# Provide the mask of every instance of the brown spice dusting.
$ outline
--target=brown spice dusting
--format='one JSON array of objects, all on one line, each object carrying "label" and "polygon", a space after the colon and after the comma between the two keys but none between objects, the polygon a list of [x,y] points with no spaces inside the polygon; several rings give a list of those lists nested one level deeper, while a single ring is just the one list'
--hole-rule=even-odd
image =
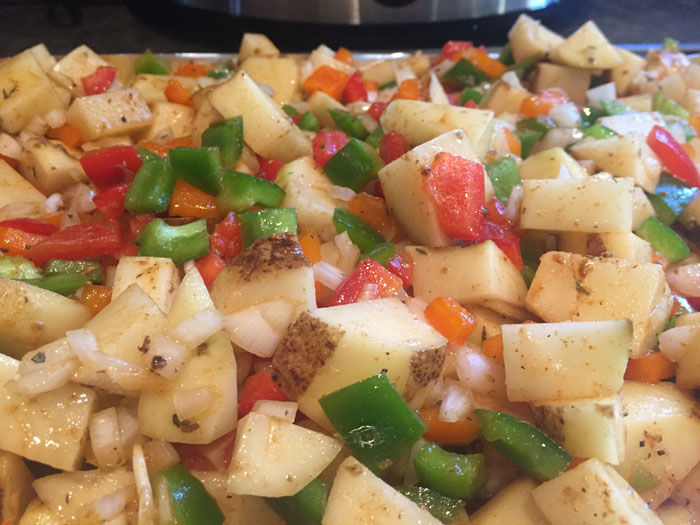
[{"label": "brown spice dusting", "polygon": [[138,348],[139,351],[144,354],[148,352],[150,346],[151,340],[150,336],[146,335],[143,341],[143,342]]},{"label": "brown spice dusting", "polygon": [[151,362],[151,368],[152,370],[156,370],[161,369],[167,366],[167,361],[164,357],[157,355],[155,356],[154,356]]}]

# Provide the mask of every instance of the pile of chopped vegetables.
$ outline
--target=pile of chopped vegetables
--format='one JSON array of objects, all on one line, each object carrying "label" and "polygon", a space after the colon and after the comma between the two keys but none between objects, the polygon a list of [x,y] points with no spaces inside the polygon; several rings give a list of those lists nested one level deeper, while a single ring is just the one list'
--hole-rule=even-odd
[{"label": "pile of chopped vegetables", "polygon": [[564,39],[523,14],[508,33],[508,42],[498,58],[470,42],[449,41],[438,55],[406,54],[390,60],[364,61],[347,50],[320,46],[307,56],[285,56],[263,35],[246,33],[236,58],[224,61],[98,54],[83,45],[58,60],[41,44],[0,62],[0,520],[4,524],[396,524],[490,524],[696,523],[700,516],[700,284],[700,138],[700,66],[670,39],[644,58],[609,43],[592,21]]}]

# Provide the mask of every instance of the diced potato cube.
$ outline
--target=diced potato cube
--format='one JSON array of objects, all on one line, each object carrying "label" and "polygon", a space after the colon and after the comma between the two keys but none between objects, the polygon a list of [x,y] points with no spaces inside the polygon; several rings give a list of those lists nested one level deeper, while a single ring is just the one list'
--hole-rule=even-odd
[{"label": "diced potato cube", "polygon": [[647,93],[645,94],[633,95],[616,99],[627,106],[634,111],[642,113],[651,113],[653,105],[653,98],[651,94]]},{"label": "diced potato cube", "polygon": [[395,70],[390,60],[382,59],[381,60],[377,60],[361,66],[359,68],[362,73],[362,79],[374,80],[379,86],[395,80]]},{"label": "diced potato cube", "polygon": [[326,46],[322,45],[312,51],[309,57],[312,67],[314,71],[323,66],[328,66],[336,70],[344,72],[348,75],[352,75],[356,69],[353,66],[344,62],[334,58],[334,52]]},{"label": "diced potato cube", "polygon": [[645,62],[644,58],[634,53],[617,47],[616,50],[622,61],[610,70],[610,78],[615,84],[618,95],[624,94],[630,91],[630,88],[637,74],[644,68]]},{"label": "diced potato cube", "polygon": [[68,88],[77,96],[82,96],[85,94],[81,80],[84,77],[93,73],[101,66],[108,66],[108,63],[86,45],[81,45],[73,50],[58,61],[53,67],[53,78],[60,84]]},{"label": "diced potato cube", "polygon": [[632,320],[634,337],[632,348],[633,358],[642,355],[655,346],[657,334],[662,330],[671,309],[671,298],[662,267],[652,263],[637,263],[611,257],[589,257],[562,252],[550,252],[543,255],[538,269],[526,297],[526,303],[529,310],[548,322],[575,321],[592,321],[628,318]]},{"label": "diced potato cube", "polygon": [[558,250],[584,255],[596,256],[609,255],[635,262],[651,262],[651,246],[647,241],[633,233],[611,233],[593,234],[570,232],[564,232],[558,235]]},{"label": "diced potato cube", "polygon": [[592,19],[584,24],[553,50],[551,57],[553,61],[565,65],[585,69],[610,69],[620,64],[622,60],[615,47],[611,45]]},{"label": "diced potato cube", "polygon": [[556,231],[566,231],[600,233],[630,232],[632,228],[633,196],[634,182],[630,179],[607,179],[592,177],[583,180],[577,179],[544,179],[523,181],[523,196],[520,221],[520,226],[525,229]]},{"label": "diced potato cube", "polygon": [[591,72],[580,68],[560,66],[555,64],[545,63],[538,63],[536,67],[536,75],[533,87],[533,90],[537,92],[544,89],[557,87],[563,89],[570,99],[577,104],[581,105],[586,102],[586,96],[591,80]]},{"label": "diced potato cube", "polygon": [[[688,344],[686,349],[677,363],[676,378],[676,383],[679,388],[686,389],[696,388],[700,387],[700,332],[696,332],[695,336]],[[694,321],[697,321],[697,317],[688,319],[688,317],[696,314],[687,314],[683,320],[680,326],[687,325],[692,325]]]},{"label": "diced potato cube", "polygon": [[193,108],[180,104],[168,102],[160,102],[154,104],[152,112],[153,116],[153,120],[145,135],[145,139],[156,140],[163,138],[167,140],[180,137],[189,137],[192,133],[194,114],[195,113]]},{"label": "diced potato cube", "polygon": [[19,169],[26,179],[46,194],[62,191],[77,182],[87,182],[87,178],[78,159],[72,156],[60,142],[39,138],[28,142],[23,152],[20,160]]},{"label": "diced potato cube", "polygon": [[521,14],[509,32],[508,37],[511,46],[514,59],[518,62],[535,55],[544,55],[549,53],[556,47],[564,41],[562,37],[543,26],[536,20],[525,14]]},{"label": "diced potato cube", "polygon": [[279,56],[280,51],[266,35],[258,33],[250,33],[246,32],[243,35],[240,47],[238,53],[238,59],[240,63],[251,57],[270,57],[274,58]]},{"label": "diced potato cube", "polygon": [[120,259],[116,268],[112,292],[113,300],[117,297],[132,284],[136,283],[155,303],[163,312],[168,312],[179,281],[179,271],[170,258],[126,256]]},{"label": "diced potato cube", "polygon": [[665,122],[659,113],[653,112],[651,113],[626,113],[602,117],[599,120],[600,123],[616,132],[620,135],[626,135],[630,133],[637,133],[645,137],[647,137],[652,128],[656,125],[665,127]]},{"label": "diced potato cube", "polygon": [[299,87],[299,67],[297,61],[293,58],[250,57],[243,62],[240,67],[248,73],[256,82],[260,82],[272,88],[273,92],[272,99],[280,105],[289,103],[296,99]]},{"label": "diced potato cube", "polygon": [[42,69],[45,73],[49,73],[52,69],[56,63],[56,59],[54,57],[49,51],[45,44],[41,43],[34,46],[29,49],[32,53]]},{"label": "diced potato cube", "polygon": [[527,90],[515,88],[503,81],[499,81],[488,92],[481,106],[492,111],[497,116],[505,112],[514,114],[518,113],[523,100],[529,97],[530,93]]},{"label": "diced potato cube", "polygon": [[[655,216],[656,213],[650,201],[643,190],[635,186],[633,196],[633,218],[632,220],[633,230],[637,229],[648,217]],[[693,202],[699,201],[697,199]]]},{"label": "diced potato cube", "polygon": [[570,155],[565,152],[563,148],[557,147],[545,150],[532,155],[523,161],[519,166],[521,179],[583,179],[587,177],[586,173],[581,166]]},{"label": "diced potato cube", "polygon": [[323,127],[334,127],[335,123],[328,110],[346,111],[345,106],[329,95],[319,90],[313,93],[308,99],[309,109],[319,121],[319,124]]},{"label": "diced potato cube", "polygon": [[17,523],[34,494],[32,487],[33,478],[21,457],[10,452],[0,451],[0,518],[4,523],[11,524]]},{"label": "diced potato cube", "polygon": [[29,203],[42,204],[47,200],[45,196],[23,177],[3,160],[0,159],[0,208],[12,203]]},{"label": "diced potato cube", "polygon": [[502,489],[484,505],[477,510],[470,518],[471,525],[501,525],[507,523],[516,523],[520,525],[542,525],[546,520],[532,498],[532,491],[538,484],[530,477],[520,477]]}]

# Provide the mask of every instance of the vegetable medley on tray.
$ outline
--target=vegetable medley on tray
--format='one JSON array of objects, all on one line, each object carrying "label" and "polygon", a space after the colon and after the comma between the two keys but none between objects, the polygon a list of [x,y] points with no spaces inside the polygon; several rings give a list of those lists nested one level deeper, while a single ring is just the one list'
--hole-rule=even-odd
[{"label": "vegetable medley on tray", "polygon": [[41,44],[0,62],[0,516],[2,524],[417,524],[690,524],[700,519],[700,251],[700,138],[700,67],[670,39],[643,58],[609,43],[592,21],[564,39],[525,15],[518,18],[498,59],[471,42],[451,41],[435,56],[419,52],[374,61],[321,45],[308,56],[283,56],[266,36],[246,33],[235,61],[140,55],[100,55],[83,45],[58,60]]}]

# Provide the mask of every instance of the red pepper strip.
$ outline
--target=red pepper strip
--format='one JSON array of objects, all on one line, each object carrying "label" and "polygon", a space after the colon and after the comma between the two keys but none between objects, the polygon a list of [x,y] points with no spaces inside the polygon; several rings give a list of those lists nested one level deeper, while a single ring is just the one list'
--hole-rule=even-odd
[{"label": "red pepper strip", "polygon": [[384,102],[373,102],[367,111],[367,114],[374,118],[378,122],[382,114],[388,105],[388,103]]},{"label": "red pepper strip", "polygon": [[288,401],[288,398],[279,386],[273,379],[269,371],[263,371],[248,377],[243,386],[240,396],[238,407],[238,412],[239,418],[250,412],[257,400],[265,400]]},{"label": "red pepper strip", "polygon": [[50,235],[58,230],[58,226],[40,220],[29,218],[21,218],[17,219],[11,219],[0,222],[0,226],[7,228],[12,228],[20,230],[27,233],[41,235]]},{"label": "red pepper strip", "polygon": [[332,306],[355,303],[366,285],[371,284],[377,285],[378,298],[385,298],[392,297],[403,285],[403,281],[398,277],[393,274],[376,261],[369,259],[362,259],[353,272],[338,288],[335,292],[328,306]]},{"label": "red pepper strip", "polygon": [[412,286],[413,268],[413,262],[411,256],[408,254],[397,254],[388,261],[387,265],[387,269],[402,280],[404,286]]},{"label": "red pepper strip", "polygon": [[487,205],[487,213],[486,220],[496,224],[505,229],[513,229],[513,223],[505,216],[506,210],[506,206],[501,201],[496,198],[492,198]]},{"label": "red pepper strip", "polygon": [[230,212],[222,221],[215,226],[210,238],[210,251],[217,254],[227,262],[231,260],[241,252],[243,247],[242,232],[241,225],[234,212]]},{"label": "red pepper strip", "polygon": [[30,247],[26,255],[36,263],[43,263],[53,258],[68,260],[77,260],[89,257],[110,254],[119,250],[122,245],[122,232],[120,224],[113,220],[75,225],[53,234],[41,242]]},{"label": "red pepper strip", "polygon": [[124,202],[126,193],[130,187],[130,183],[122,183],[110,187],[99,192],[93,197],[93,201],[97,208],[106,218],[111,219],[117,218],[125,212]]},{"label": "red pepper strip", "polygon": [[82,167],[90,181],[99,189],[103,189],[116,184],[123,182],[130,172],[135,173],[141,166],[142,162],[140,156],[136,147],[119,145],[91,151],[84,154],[80,161]]},{"label": "red pepper strip", "polygon": [[343,95],[343,102],[346,104],[358,101],[367,101],[368,97],[367,90],[362,79],[362,75],[360,71],[357,71],[351,75],[346,85]]},{"label": "red pepper strip", "polygon": [[117,72],[116,68],[107,66],[101,66],[93,73],[81,78],[82,85],[86,95],[95,95],[107,91],[114,81],[116,77]]},{"label": "red pepper strip", "polygon": [[385,164],[388,164],[400,157],[409,150],[407,142],[403,135],[395,131],[391,131],[380,138],[380,143],[379,154]]},{"label": "red pepper strip", "polygon": [[658,157],[666,170],[677,178],[693,186],[700,188],[700,176],[694,163],[682,147],[667,130],[655,124],[647,137],[647,143],[652,150]]},{"label": "red pepper strip", "polygon": [[317,166],[322,167],[326,164],[331,157],[346,145],[349,141],[348,136],[341,131],[332,130],[330,131],[321,131],[315,136],[312,142],[313,156]]},{"label": "red pepper strip", "polygon": [[[442,58],[450,59],[459,53],[463,51],[472,47],[472,42],[468,41],[448,41],[443,45],[443,49]],[[459,57],[454,57],[458,60],[459,59]]]},{"label": "red pepper strip", "polygon": [[474,101],[470,99],[464,104],[464,107],[474,109],[479,109],[479,107]]},{"label": "red pepper strip", "polygon": [[258,157],[260,167],[260,171],[257,177],[273,182],[276,180],[277,173],[283,164],[281,161],[274,159],[267,159],[262,157]]},{"label": "red pepper strip", "polygon": [[237,431],[233,430],[208,444],[194,444],[172,443],[180,457],[180,462],[190,470],[203,471],[218,471],[224,473],[226,472],[231,459]]},{"label": "red pepper strip", "polygon": [[207,288],[210,288],[226,264],[226,260],[216,253],[211,252],[206,255],[198,259],[195,264]]},{"label": "red pepper strip", "polygon": [[522,271],[524,268],[520,246],[520,239],[512,230],[506,229],[496,224],[489,221],[485,221],[481,233],[479,240],[481,242],[488,240],[492,240],[511,261],[518,270]]},{"label": "red pepper strip", "polygon": [[478,240],[481,232],[484,220],[483,210],[485,203],[484,170],[481,164],[443,151],[438,155],[432,165],[425,181],[426,189],[435,204],[438,223],[442,231],[450,237],[467,240]]},{"label": "red pepper strip", "polygon": [[122,256],[130,256],[138,254],[138,246],[132,244],[135,238],[146,225],[155,218],[155,214],[142,214],[138,215],[128,215],[128,220],[122,238],[122,244],[118,250],[112,253],[113,256],[118,259]]},{"label": "red pepper strip", "polygon": [[4,254],[27,256],[29,249],[33,246],[42,242],[48,238],[47,236],[32,233],[28,233],[19,229],[8,227],[0,226],[0,252]]}]

